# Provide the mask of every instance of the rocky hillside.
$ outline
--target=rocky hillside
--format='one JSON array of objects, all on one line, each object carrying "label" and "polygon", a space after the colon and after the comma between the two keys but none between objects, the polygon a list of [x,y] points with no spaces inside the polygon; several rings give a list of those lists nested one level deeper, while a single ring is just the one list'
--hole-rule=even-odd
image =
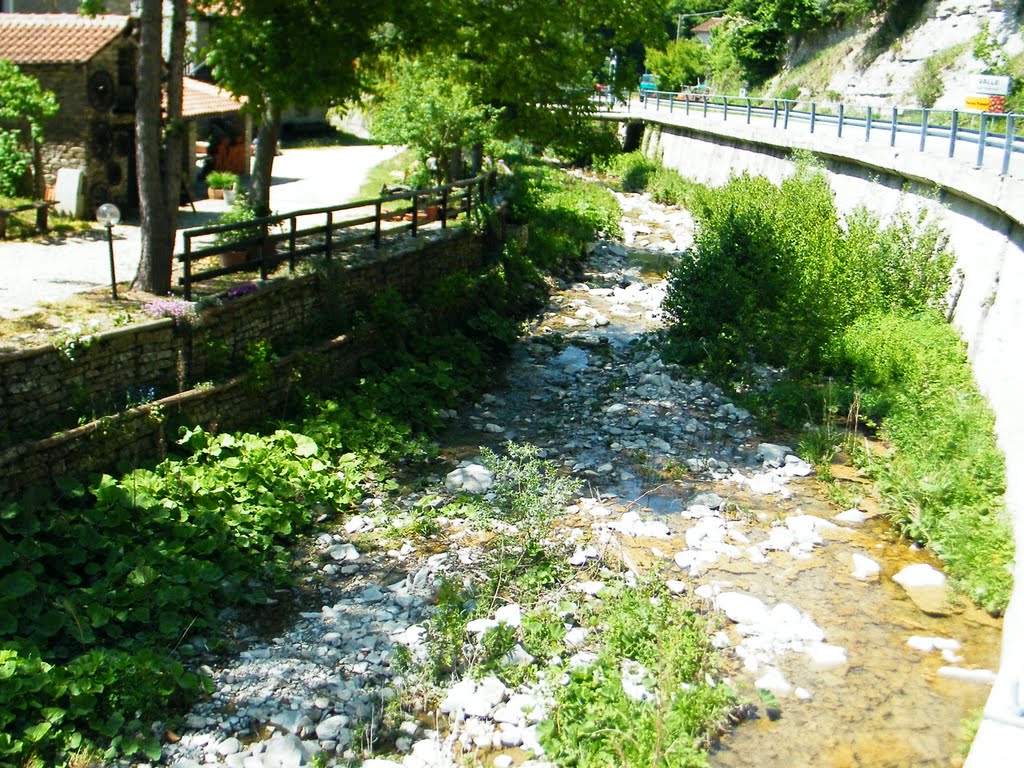
[{"label": "rocky hillside", "polygon": [[1024,81],[1024,37],[1020,31],[1024,20],[1024,3],[995,0],[929,0],[902,34],[896,34],[879,19],[809,39],[792,46],[785,70],[771,82],[770,92],[792,98],[822,98],[874,105],[919,105],[943,108],[963,107],[972,75],[988,72],[1016,74],[1015,80]]}]

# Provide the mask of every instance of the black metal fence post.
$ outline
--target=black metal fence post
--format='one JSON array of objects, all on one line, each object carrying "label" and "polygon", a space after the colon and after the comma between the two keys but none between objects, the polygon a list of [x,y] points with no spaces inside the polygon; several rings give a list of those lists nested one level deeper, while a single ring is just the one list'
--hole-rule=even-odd
[{"label": "black metal fence post", "polygon": [[329,210],[326,213],[326,226],[325,257],[328,261],[332,258],[333,242],[333,212]]},{"label": "black metal fence post", "polygon": [[183,291],[183,296],[186,301],[191,301],[191,235],[185,232],[184,239],[184,246],[185,250],[183,256],[183,275],[182,279]]}]

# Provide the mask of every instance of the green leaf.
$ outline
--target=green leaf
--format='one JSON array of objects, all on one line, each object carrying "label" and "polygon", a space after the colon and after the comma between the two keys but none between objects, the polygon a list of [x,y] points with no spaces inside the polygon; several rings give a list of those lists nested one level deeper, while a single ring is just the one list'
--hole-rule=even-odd
[{"label": "green leaf", "polygon": [[304,435],[300,434],[293,434],[296,445],[294,451],[295,455],[305,458],[315,455],[318,451],[318,447],[315,441]]},{"label": "green leaf", "polygon": [[0,597],[5,597],[18,598],[23,597],[35,591],[37,584],[34,576],[26,570],[20,570],[9,574],[0,580]]},{"label": "green leaf", "polygon": [[33,726],[26,728],[24,734],[25,740],[32,743],[36,743],[42,740],[52,730],[53,724],[45,721]]}]

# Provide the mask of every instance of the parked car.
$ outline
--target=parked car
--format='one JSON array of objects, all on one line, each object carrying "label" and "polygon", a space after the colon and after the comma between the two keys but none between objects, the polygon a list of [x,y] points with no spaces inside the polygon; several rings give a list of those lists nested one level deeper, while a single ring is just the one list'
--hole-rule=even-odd
[{"label": "parked car", "polygon": [[655,74],[642,74],[639,84],[639,98],[642,103],[649,94],[654,92],[658,89],[655,80]]}]

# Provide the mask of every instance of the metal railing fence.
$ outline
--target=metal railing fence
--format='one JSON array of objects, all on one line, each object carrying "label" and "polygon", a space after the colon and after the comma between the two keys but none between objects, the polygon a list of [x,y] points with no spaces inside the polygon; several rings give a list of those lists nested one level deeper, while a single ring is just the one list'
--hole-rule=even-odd
[{"label": "metal railing fence", "polygon": [[[829,133],[840,139],[860,138],[865,142],[887,142],[890,147],[905,146],[909,140],[920,152],[931,151],[944,154],[950,158],[963,156],[965,146],[975,167],[984,167],[986,159],[998,165],[1000,175],[1010,175],[1013,156],[1024,152],[1024,115],[937,109],[894,107],[877,107],[839,103],[722,95],[695,95],[656,91],[647,93],[642,101],[630,98],[626,105],[630,112],[637,101],[643,111],[678,113],[689,116],[720,117],[722,121],[739,120],[748,124],[769,122],[773,128],[785,130],[804,128],[811,134]],[[617,107],[603,103],[610,111]]]},{"label": "metal railing fence", "polygon": [[[407,231],[416,236],[418,228],[436,220],[445,229],[449,221],[461,214],[469,215],[494,189],[496,173],[491,171],[475,177],[429,188],[395,192],[375,198],[326,207],[305,209],[234,223],[191,228],[183,231],[183,251],[175,257],[183,272],[178,282],[185,300],[192,301],[192,289],[195,284],[236,273],[258,271],[263,280],[284,261],[292,271],[299,261],[322,255],[328,260],[341,248],[369,242],[379,249],[383,237]],[[216,256],[224,257],[216,267],[206,266],[205,261]],[[308,224],[309,219],[323,216],[322,223]],[[396,207],[388,205],[404,201],[409,204]]]}]

